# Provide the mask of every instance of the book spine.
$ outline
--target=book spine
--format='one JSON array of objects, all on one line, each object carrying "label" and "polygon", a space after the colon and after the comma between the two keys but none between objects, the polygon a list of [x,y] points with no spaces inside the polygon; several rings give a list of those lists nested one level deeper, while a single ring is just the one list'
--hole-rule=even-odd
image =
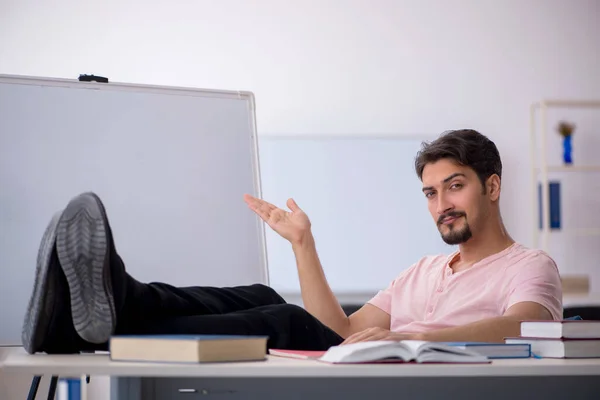
[{"label": "book spine", "polygon": [[56,400],[81,400],[81,379],[63,378],[59,380],[57,387]]},{"label": "book spine", "polygon": [[[555,182],[549,182],[549,211],[548,209],[549,225],[550,229],[561,229],[561,213],[560,190],[560,182],[553,181]],[[543,206],[542,201],[541,182],[538,186],[538,209],[539,229],[542,229],[542,218]]]}]

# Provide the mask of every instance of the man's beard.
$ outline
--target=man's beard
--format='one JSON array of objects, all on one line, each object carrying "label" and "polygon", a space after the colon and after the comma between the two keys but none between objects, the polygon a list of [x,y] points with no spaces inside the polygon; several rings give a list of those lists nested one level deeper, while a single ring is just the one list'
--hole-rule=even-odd
[{"label": "man's beard", "polygon": [[[466,214],[459,212],[451,212],[441,216],[438,220],[438,229],[440,230],[441,236],[445,243],[452,245],[457,245],[465,242],[469,240],[472,236],[472,232],[466,220]],[[465,217],[464,226],[460,229],[454,229],[454,224],[458,221],[456,221],[449,225],[445,225],[450,231],[446,233],[442,233],[442,221],[447,217],[451,217],[458,218]]]}]

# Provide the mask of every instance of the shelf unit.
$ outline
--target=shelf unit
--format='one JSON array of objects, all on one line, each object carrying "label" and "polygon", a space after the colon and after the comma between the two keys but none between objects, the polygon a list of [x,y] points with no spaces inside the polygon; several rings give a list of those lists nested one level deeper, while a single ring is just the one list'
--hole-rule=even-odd
[{"label": "shelf unit", "polygon": [[[532,207],[534,220],[533,229],[533,245],[538,247],[547,252],[550,232],[548,211],[550,206],[548,188],[549,180],[548,173],[556,172],[600,173],[600,165],[549,165],[547,158],[547,137],[548,131],[547,116],[548,108],[600,109],[600,100],[566,100],[555,99],[551,100],[544,100],[532,104],[530,108],[530,127],[531,175],[533,192],[532,197]],[[560,233],[578,236],[600,236],[600,227],[588,229],[563,229]],[[542,196],[541,230],[539,228],[537,220],[539,213],[537,185],[541,182]],[[541,150],[539,156],[539,164],[537,159],[538,137]],[[539,136],[536,124],[536,117],[539,112]]]}]

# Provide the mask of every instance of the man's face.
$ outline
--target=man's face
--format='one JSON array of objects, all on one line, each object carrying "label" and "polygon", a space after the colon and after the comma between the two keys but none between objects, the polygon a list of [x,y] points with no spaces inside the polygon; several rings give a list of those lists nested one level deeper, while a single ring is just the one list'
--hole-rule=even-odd
[{"label": "man's face", "polygon": [[442,159],[434,163],[427,164],[424,168],[422,176],[423,191],[427,199],[429,210],[441,234],[442,238],[447,244],[454,245],[463,243],[469,240],[482,224],[489,213],[489,206],[483,193],[483,188],[477,174],[470,168],[459,165],[448,159]]}]

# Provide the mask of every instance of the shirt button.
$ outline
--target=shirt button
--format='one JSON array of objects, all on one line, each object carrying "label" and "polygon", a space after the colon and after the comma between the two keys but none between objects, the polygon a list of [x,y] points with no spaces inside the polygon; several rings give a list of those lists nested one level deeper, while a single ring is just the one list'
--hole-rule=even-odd
[{"label": "shirt button", "polygon": [[428,313],[429,311],[429,314],[433,313],[433,307],[430,307]]},{"label": "shirt button", "polygon": [[443,292],[443,288],[441,286],[437,288],[437,292],[441,292],[439,293]]}]

